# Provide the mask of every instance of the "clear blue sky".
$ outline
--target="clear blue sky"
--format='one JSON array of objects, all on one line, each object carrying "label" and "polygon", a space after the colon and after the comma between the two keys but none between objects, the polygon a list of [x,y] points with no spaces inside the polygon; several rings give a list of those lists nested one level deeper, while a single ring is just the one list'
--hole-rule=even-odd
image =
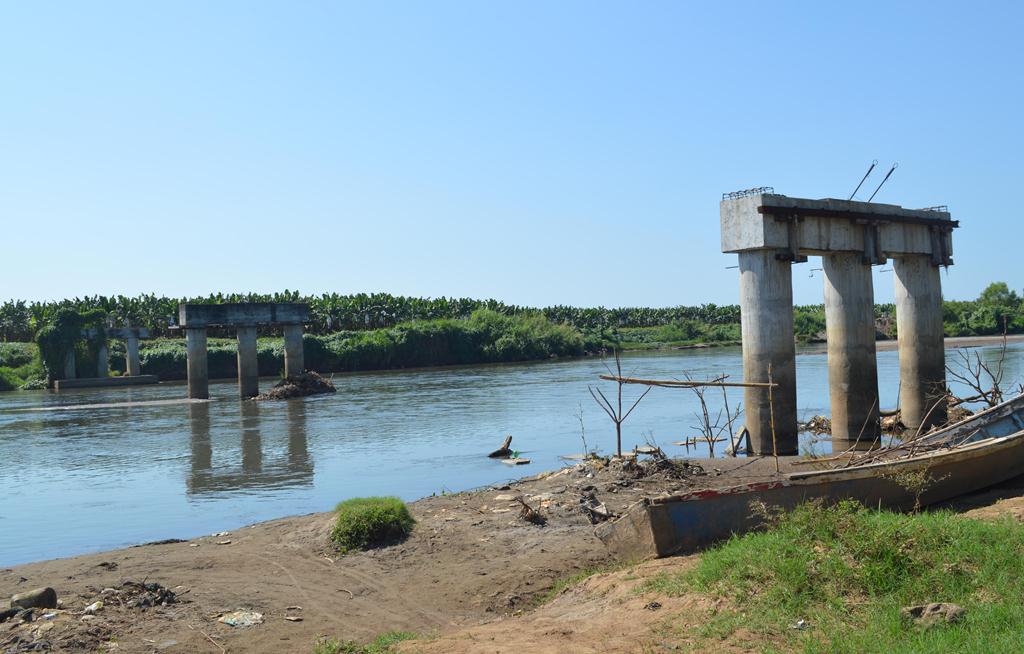
[{"label": "clear blue sky", "polygon": [[[0,10],[0,227],[3,267],[0,298],[46,299],[80,295],[151,292],[176,296],[222,291],[387,292],[412,295],[493,297],[518,304],[651,305],[737,302],[736,256],[719,252],[718,205],[722,192],[766,184],[795,197],[847,197],[872,159],[900,166],[876,200],[914,207],[947,204],[963,227],[955,233],[955,264],[944,278],[946,298],[972,298],[992,279],[1024,288],[1020,183],[1024,176],[1022,3],[905,3],[466,2],[166,2],[98,3],[6,2]],[[821,302],[819,262],[795,268],[796,301]],[[875,273],[876,299],[892,298],[891,272]]]}]

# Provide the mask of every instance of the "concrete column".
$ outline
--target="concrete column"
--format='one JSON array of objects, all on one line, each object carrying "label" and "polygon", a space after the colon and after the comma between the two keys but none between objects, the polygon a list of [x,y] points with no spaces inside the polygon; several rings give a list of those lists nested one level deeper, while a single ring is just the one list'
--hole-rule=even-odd
[{"label": "concrete column", "polygon": [[109,352],[106,343],[101,343],[98,348],[97,357],[97,377],[103,378],[108,376],[109,372]]},{"label": "concrete column", "polygon": [[773,454],[772,423],[773,404],[775,441],[778,454],[795,454],[798,448],[797,435],[795,351],[794,337],[791,263],[777,259],[773,251],[756,250],[739,252],[741,320],[744,380],[748,382],[768,382],[770,364],[772,380],[779,385],[772,390],[770,406],[768,389],[744,388],[745,419],[753,454],[768,455]]},{"label": "concrete column", "polygon": [[186,330],[188,391],[188,397],[194,399],[209,399],[208,378],[207,343],[207,334],[205,328],[191,329]]},{"label": "concrete column", "polygon": [[915,431],[924,423],[923,431],[946,421],[945,370],[943,329],[943,314],[940,271],[927,256],[906,256],[893,261],[900,370],[900,398],[901,420],[910,429]]},{"label": "concrete column", "polygon": [[833,439],[851,441],[875,441],[880,435],[872,273],[870,264],[863,264],[863,253],[836,253],[823,256],[824,294],[826,321],[829,383]]},{"label": "concrete column", "polygon": [[65,357],[63,379],[76,379],[76,361],[74,348],[70,348]]},{"label": "concrete column", "polygon": [[285,352],[284,356],[285,372],[286,376],[296,375],[304,372],[303,326],[300,324],[283,325],[284,346]]},{"label": "concrete column", "polygon": [[[137,376],[141,375],[141,369],[139,353],[139,343],[137,337],[129,336],[126,340],[126,372],[128,376]],[[204,357],[205,355],[205,333],[204,335]]]},{"label": "concrete column", "polygon": [[237,342],[238,346],[237,355],[238,377],[239,392],[242,399],[247,399],[258,395],[258,372],[257,349],[257,338],[256,327],[252,326],[237,327]]}]

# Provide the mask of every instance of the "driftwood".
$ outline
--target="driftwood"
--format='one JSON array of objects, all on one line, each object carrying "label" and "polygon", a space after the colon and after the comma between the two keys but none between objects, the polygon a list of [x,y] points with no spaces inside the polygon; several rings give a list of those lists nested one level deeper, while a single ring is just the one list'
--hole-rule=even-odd
[{"label": "driftwood", "polygon": [[495,450],[487,456],[493,458],[507,458],[511,456],[512,452],[510,445],[512,440],[512,436],[508,435],[499,449]]}]

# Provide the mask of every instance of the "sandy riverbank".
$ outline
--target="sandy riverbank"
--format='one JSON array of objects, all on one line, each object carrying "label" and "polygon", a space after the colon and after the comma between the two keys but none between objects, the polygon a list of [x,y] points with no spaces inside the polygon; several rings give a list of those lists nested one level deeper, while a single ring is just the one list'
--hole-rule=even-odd
[{"label": "sandy riverbank", "polygon": [[[594,535],[591,513],[580,505],[602,503],[616,515],[643,495],[729,485],[771,476],[775,469],[769,460],[716,459],[646,474],[580,464],[522,480],[506,487],[428,498],[409,504],[418,525],[406,543],[340,558],[329,545],[332,514],[315,514],[265,522],[225,534],[29,564],[0,570],[0,597],[42,586],[55,587],[66,611],[53,620],[14,626],[9,622],[0,625],[0,652],[20,638],[27,644],[45,642],[55,651],[92,652],[101,647],[110,652],[220,652],[310,652],[318,635],[365,641],[389,630],[439,634],[476,625],[528,608],[558,580],[610,560],[604,546]],[[81,620],[82,609],[101,597],[105,588],[119,588],[126,580],[154,582],[175,591],[180,601],[165,607],[132,610],[109,602],[93,619]],[[262,612],[265,622],[255,628],[231,628],[216,621],[220,614],[242,608]],[[545,526],[532,525],[518,517],[519,505],[507,497],[519,494],[548,518]],[[285,616],[302,617],[302,622],[286,621]]]},{"label": "sandy riverbank", "polygon": [[[0,652],[20,652],[44,645],[58,652],[300,652],[309,653],[320,635],[366,642],[384,631],[407,631],[430,636],[403,645],[402,651],[524,652],[599,651],[609,642],[643,644],[642,632],[656,618],[625,588],[666,566],[687,565],[687,557],[643,564],[627,574],[604,576],[536,611],[536,603],[559,579],[613,562],[595,534],[589,507],[602,503],[615,515],[644,495],[726,486],[773,477],[772,459],[690,460],[689,467],[648,467],[642,471],[579,464],[500,487],[423,499],[409,505],[418,525],[405,543],[341,558],[327,540],[333,516],[327,512],[265,522],[231,532],[178,542],[148,545],[0,569],[0,597],[42,586],[53,586],[64,604],[55,619],[22,624],[0,623]],[[127,580],[160,584],[176,593],[178,601],[165,607],[129,608],[103,589],[120,589]],[[235,629],[216,621],[221,614],[247,608],[263,614],[262,625]],[[548,523],[540,527],[518,518],[519,505],[508,497],[520,496],[544,513]],[[997,498],[1024,494],[1024,489],[965,498],[961,506],[985,512]],[[105,607],[93,617],[81,618],[84,607],[105,597]]]},{"label": "sandy riverbank", "polygon": [[[945,349],[955,349],[999,345],[1004,337],[1001,336],[973,336],[969,337],[948,337],[944,339]],[[876,351],[893,351],[898,349],[898,343],[896,339],[876,341]],[[827,344],[823,342],[802,348],[801,353],[823,352],[827,351]],[[1024,342],[1024,333],[1015,335],[1008,335],[1006,339],[1008,343],[1015,343]]]}]

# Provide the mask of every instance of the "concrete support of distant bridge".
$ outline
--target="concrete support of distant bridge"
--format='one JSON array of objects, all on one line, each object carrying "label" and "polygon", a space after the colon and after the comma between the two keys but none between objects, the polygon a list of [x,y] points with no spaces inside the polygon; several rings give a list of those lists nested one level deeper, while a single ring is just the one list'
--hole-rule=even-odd
[{"label": "concrete support of distant bridge", "polygon": [[187,348],[188,397],[195,399],[209,399],[207,352],[207,329],[213,327],[235,328],[238,345],[238,380],[240,397],[244,399],[258,395],[257,328],[266,326],[282,328],[285,342],[285,373],[290,376],[304,371],[303,326],[309,319],[308,305],[300,303],[235,303],[231,304],[179,304],[179,327],[185,331]]}]

